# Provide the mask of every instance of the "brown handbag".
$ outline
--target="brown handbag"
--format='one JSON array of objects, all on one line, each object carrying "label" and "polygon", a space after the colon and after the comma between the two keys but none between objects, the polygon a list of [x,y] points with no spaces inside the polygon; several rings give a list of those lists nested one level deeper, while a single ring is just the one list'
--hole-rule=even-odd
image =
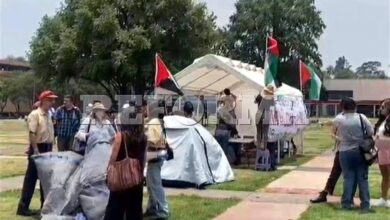
[{"label": "brown handbag", "polygon": [[[116,192],[123,191],[143,183],[143,169],[141,161],[138,159],[131,158],[128,156],[128,152],[126,144],[126,141],[123,141],[123,133],[118,133],[115,138],[113,143],[113,147],[111,156],[107,170],[107,185],[111,192]],[[126,158],[120,161],[116,161],[121,146],[121,142],[124,142],[124,145],[126,154]]]}]

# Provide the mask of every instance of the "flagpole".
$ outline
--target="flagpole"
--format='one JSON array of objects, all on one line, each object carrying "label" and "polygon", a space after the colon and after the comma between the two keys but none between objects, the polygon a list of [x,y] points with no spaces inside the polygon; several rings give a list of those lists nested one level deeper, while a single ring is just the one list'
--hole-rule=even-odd
[{"label": "flagpole", "polygon": [[266,67],[265,65],[267,61],[268,44],[268,40],[269,36],[267,33],[266,38],[265,49],[264,66],[263,64],[264,72],[264,87],[268,86],[266,84],[266,75],[267,75],[265,71],[267,70],[265,69]]},{"label": "flagpole", "polygon": [[302,61],[300,59],[299,62],[299,70],[300,82],[300,86],[301,92],[303,92],[302,89],[303,89],[302,86],[303,88],[302,83],[302,64],[301,66]]}]

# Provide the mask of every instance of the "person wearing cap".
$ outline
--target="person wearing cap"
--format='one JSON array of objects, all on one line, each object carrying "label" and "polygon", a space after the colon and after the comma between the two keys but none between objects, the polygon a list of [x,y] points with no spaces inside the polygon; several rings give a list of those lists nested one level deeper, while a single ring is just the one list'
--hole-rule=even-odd
[{"label": "person wearing cap", "polygon": [[[52,147],[54,140],[54,130],[53,123],[49,115],[49,110],[54,104],[57,97],[52,91],[45,91],[40,94],[39,99],[39,107],[31,112],[28,116],[27,123],[28,123],[30,147],[27,153],[28,155],[28,163],[23,185],[21,196],[18,206],[17,215],[26,216],[30,216],[36,214],[29,210],[30,203],[33,195],[38,177],[37,169],[34,162],[32,158],[33,155],[38,155],[38,154],[52,151]],[[42,207],[44,200],[42,188],[40,188],[41,203],[41,207]]]},{"label": "person wearing cap", "polygon": [[56,126],[57,141],[58,151],[67,151],[71,150],[74,137],[80,126],[81,120],[81,112],[78,107],[75,106],[73,97],[67,94],[64,98],[64,104],[57,109],[54,117]]},{"label": "person wearing cap", "polygon": [[277,146],[277,142],[268,142],[268,131],[270,123],[270,114],[269,109],[275,105],[274,98],[275,89],[271,84],[262,90],[260,94],[255,101],[258,105],[258,109],[256,115],[256,125],[257,133],[256,143],[257,147],[264,149],[268,149],[270,154],[270,159],[271,171],[276,170],[276,162],[277,154],[276,156]]},{"label": "person wearing cap", "polygon": [[[88,117],[84,119],[78,131],[75,136],[78,141],[87,142],[88,144],[88,137],[93,133],[97,133],[103,139],[100,141],[110,142],[112,141],[116,133],[106,113],[107,109],[103,104],[99,102],[94,103],[92,109],[92,114]],[[87,146],[85,150],[85,154],[86,154],[90,151],[92,146]],[[83,154],[84,152],[79,152]]]}]

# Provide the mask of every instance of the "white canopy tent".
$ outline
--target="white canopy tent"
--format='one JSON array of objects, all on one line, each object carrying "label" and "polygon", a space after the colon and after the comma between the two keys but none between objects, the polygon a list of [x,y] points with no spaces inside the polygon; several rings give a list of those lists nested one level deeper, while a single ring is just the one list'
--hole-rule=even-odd
[{"label": "white canopy tent", "polygon": [[[226,88],[230,89],[232,93],[238,96],[235,110],[239,120],[237,127],[241,135],[248,135],[255,136],[255,115],[257,110],[257,106],[254,102],[255,97],[261,92],[264,87],[264,69],[239,61],[216,55],[209,54],[195,60],[194,63],[184,69],[175,75],[177,81],[185,95],[203,95],[207,96],[218,95]],[[302,97],[301,91],[283,83],[283,85],[275,91],[277,95],[296,96]]]}]

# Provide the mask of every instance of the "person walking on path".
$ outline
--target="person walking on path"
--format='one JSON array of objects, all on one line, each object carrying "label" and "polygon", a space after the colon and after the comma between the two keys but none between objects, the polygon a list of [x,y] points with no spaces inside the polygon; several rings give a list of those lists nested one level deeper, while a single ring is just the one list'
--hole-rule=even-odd
[{"label": "person walking on path", "polygon": [[82,118],[81,112],[78,107],[75,106],[73,97],[67,94],[64,98],[64,104],[57,109],[54,117],[56,126],[57,141],[58,151],[68,151],[72,149],[73,141],[74,137],[78,130],[80,126],[81,116]]},{"label": "person walking on path", "polygon": [[343,98],[341,102],[341,106],[343,110],[343,114],[338,115],[334,120],[333,127],[333,133],[338,143],[340,163],[344,180],[341,202],[342,209],[349,210],[352,208],[354,191],[354,185],[357,184],[359,188],[359,194],[361,202],[360,209],[361,207],[361,213],[368,213],[373,211],[370,208],[370,197],[368,181],[368,166],[360,151],[360,145],[364,139],[361,126],[365,126],[368,135],[373,135],[374,131],[372,126],[366,116],[356,113],[356,102],[350,98]]},{"label": "person walking on path", "polygon": [[[54,104],[57,97],[52,91],[44,91],[39,95],[40,106],[29,114],[28,119],[29,138],[30,146],[28,152],[28,163],[26,173],[24,179],[21,197],[19,202],[17,211],[17,215],[26,216],[30,216],[36,214],[29,210],[30,203],[33,195],[38,177],[37,169],[34,162],[32,158],[33,155],[38,155],[38,154],[52,151],[52,147],[54,140],[54,128],[53,123],[49,115],[49,110]],[[44,200],[42,188],[40,186],[41,206],[42,207]]]},{"label": "person walking on path", "polygon": [[[144,130],[143,117],[138,117],[142,112],[142,106],[135,107],[130,107],[123,112],[120,117],[120,121],[125,123],[120,124],[121,132],[116,135],[113,145],[114,150],[117,143],[120,147],[116,161],[123,161],[127,156],[134,159],[138,159],[142,165],[142,171],[145,164],[145,158],[147,139]],[[123,191],[117,192],[110,192],[109,199],[105,215],[104,220],[114,220],[123,219],[125,215],[127,220],[143,220],[143,214],[142,204],[143,198],[143,185],[141,184]],[[128,123],[129,119],[134,120]],[[136,118],[137,122],[133,122]],[[139,118],[142,121],[138,121]]]},{"label": "person walking on path", "polygon": [[381,187],[381,198],[378,205],[390,208],[390,203],[388,200],[388,193],[390,186],[390,99],[387,99],[382,102],[380,109],[381,110],[380,114],[384,117],[380,117],[383,119],[378,121],[377,126],[375,139],[376,143],[376,147],[378,148],[378,163],[380,171],[382,176]]}]

